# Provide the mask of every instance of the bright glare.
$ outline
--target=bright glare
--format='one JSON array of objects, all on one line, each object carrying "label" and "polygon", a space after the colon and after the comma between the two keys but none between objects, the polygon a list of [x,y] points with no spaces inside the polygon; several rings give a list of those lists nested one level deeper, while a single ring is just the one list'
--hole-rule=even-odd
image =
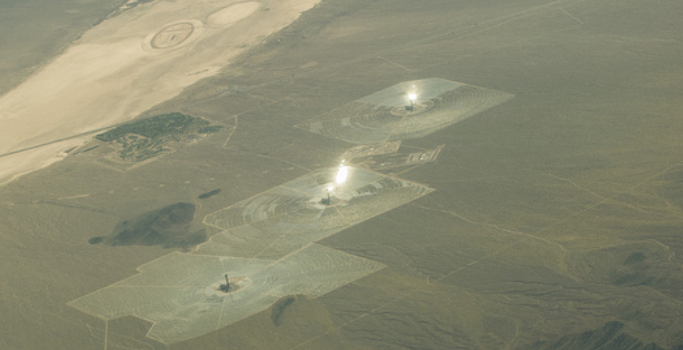
[{"label": "bright glare", "polygon": [[327,192],[332,192],[334,190],[334,186],[330,185],[329,185],[327,189],[329,191]]},{"label": "bright glare", "polygon": [[335,181],[337,185],[341,185],[342,184],[346,181],[348,174],[348,167],[343,165],[341,165],[336,175]]},{"label": "bright glare", "polygon": [[415,101],[417,98],[417,94],[415,93],[409,93],[408,95],[408,99],[411,101]]}]

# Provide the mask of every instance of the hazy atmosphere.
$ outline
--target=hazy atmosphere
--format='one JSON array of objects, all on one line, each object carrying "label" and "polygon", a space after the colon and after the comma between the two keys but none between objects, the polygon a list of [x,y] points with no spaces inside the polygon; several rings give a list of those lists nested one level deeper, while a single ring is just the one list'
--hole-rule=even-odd
[{"label": "hazy atmosphere", "polygon": [[550,350],[683,349],[683,5],[673,0],[425,0],[0,0],[0,337],[1,349],[519,349]]}]

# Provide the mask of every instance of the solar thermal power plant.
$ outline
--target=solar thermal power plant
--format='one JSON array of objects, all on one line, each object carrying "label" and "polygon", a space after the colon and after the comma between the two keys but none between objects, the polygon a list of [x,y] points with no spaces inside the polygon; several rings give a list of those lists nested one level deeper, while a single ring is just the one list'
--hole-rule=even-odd
[{"label": "solar thermal power plant", "polygon": [[428,0],[419,2],[403,0],[0,0],[0,144],[0,349],[96,349],[113,350],[260,349],[683,350],[683,196],[682,97],[683,85],[683,5],[676,1],[609,0]]},{"label": "solar thermal power plant", "polygon": [[[167,344],[197,337],[224,327],[268,308],[282,297],[301,294],[310,297],[317,297],[382,268],[382,264],[310,243],[296,253],[279,260],[254,259],[226,257],[197,254],[171,254],[141,266],[139,274],[73,301],[70,305],[85,312],[110,320],[129,315],[151,321],[153,325],[146,336]],[[230,283],[236,285],[236,290],[225,292],[220,289],[221,278],[227,270],[235,277]]]},{"label": "solar thermal power plant", "polygon": [[330,112],[318,120],[297,126],[309,131],[353,143],[366,144],[409,139],[422,137],[455,123],[459,122],[508,100],[512,98],[512,94],[482,88],[436,78],[402,82],[352,102]]},{"label": "solar thermal power plant", "polygon": [[[154,323],[147,336],[163,343],[171,343],[193,338],[221,328],[268,308],[285,295],[300,294],[317,297],[383,268],[383,264],[319,246],[315,242],[430,193],[434,190],[425,186],[360,168],[349,168],[343,159],[339,166],[313,172],[206,216],[204,223],[223,231],[213,236],[190,254],[173,254],[142,266],[140,274],[75,300],[69,304],[90,314],[109,320],[128,315],[140,317]],[[447,126],[512,97],[508,94],[498,93],[499,99],[492,101],[461,102],[457,96],[450,99],[449,110],[459,110],[457,105],[464,104],[463,111],[450,116],[443,112],[437,117],[430,116],[438,110],[427,111],[448,92],[462,85],[438,79],[400,83],[361,100],[377,109],[398,110],[398,119],[374,121],[379,136],[387,130],[401,130],[395,137],[432,132]],[[238,276],[239,297],[225,298],[223,287],[231,284],[225,273]],[[418,123],[404,120],[413,113],[421,113],[424,120]],[[406,85],[413,91],[424,92],[420,100],[414,92],[404,93]],[[216,277],[226,275],[226,284],[219,283]],[[402,99],[407,97],[410,103],[407,107]]]}]

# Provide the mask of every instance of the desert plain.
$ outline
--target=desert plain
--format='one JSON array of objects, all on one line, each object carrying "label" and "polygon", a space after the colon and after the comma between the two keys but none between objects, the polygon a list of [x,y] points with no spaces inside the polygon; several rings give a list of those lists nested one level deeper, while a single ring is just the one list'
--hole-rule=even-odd
[{"label": "desert plain", "polygon": [[[683,36],[683,4],[676,1],[610,0],[421,1],[386,0],[260,1],[32,1],[0,3],[0,152],[0,209],[0,348],[15,349],[677,349],[683,348],[683,147]],[[176,257],[201,255],[209,243],[240,238],[230,225],[213,225],[215,214],[250,202],[306,176],[334,168],[358,144],[299,127],[325,121],[375,93],[404,82],[435,78],[510,95],[510,99],[421,137],[402,139],[393,159],[439,148],[435,161],[382,168],[382,155],[361,162],[379,167],[358,172],[428,190],[370,218],[346,222],[347,228],[315,240],[310,266],[300,258],[294,265],[306,272],[327,256],[330,266],[368,266],[367,271],[321,292],[297,293],[297,287],[269,293],[269,303],[251,315],[191,338],[169,341],[154,337],[154,317],[105,317],[76,306],[81,298],[125,283]],[[136,162],[127,161],[120,151],[131,139],[108,143],[95,136],[127,122],[174,113],[199,118],[218,128],[170,140],[158,155]],[[146,316],[160,310],[144,305]]]}]

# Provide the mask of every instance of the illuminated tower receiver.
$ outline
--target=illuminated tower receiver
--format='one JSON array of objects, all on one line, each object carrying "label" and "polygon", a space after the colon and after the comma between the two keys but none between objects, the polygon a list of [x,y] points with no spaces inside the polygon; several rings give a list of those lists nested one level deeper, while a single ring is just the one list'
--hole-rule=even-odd
[{"label": "illuminated tower receiver", "polygon": [[415,93],[409,93],[408,95],[408,99],[410,103],[410,106],[407,106],[406,109],[410,111],[413,111],[414,109],[414,102],[415,102],[417,98],[417,94]]}]

